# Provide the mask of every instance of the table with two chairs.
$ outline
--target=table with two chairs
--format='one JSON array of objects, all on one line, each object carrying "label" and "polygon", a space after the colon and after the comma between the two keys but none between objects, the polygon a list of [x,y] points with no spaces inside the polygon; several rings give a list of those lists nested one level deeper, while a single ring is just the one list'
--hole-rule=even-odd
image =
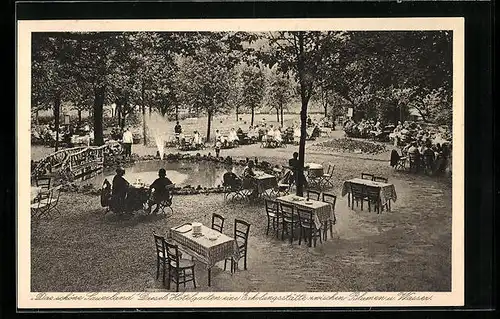
[{"label": "table with two chairs", "polygon": [[310,188],[316,188],[321,190],[322,189],[330,187],[334,187],[333,180],[333,174],[335,167],[334,165],[328,164],[327,168],[325,173],[324,165],[316,163],[306,163],[304,166],[305,170],[307,173],[307,180]]},{"label": "table with two chairs", "polygon": [[397,199],[397,195],[395,187],[392,183],[389,183],[387,178],[374,176],[373,174],[366,173],[362,173],[361,178],[355,178],[347,180],[343,183],[341,196],[348,195],[348,206],[354,208],[354,202],[358,208],[360,202],[361,204],[361,210],[363,210],[363,204],[366,200],[368,206],[370,212],[373,204],[374,205],[374,209],[378,214],[385,209],[390,212],[391,208],[391,201],[395,202]]},{"label": "table with two chairs", "polygon": [[[196,223],[187,223],[170,229],[167,233],[167,238],[154,234],[157,257],[157,280],[159,277],[159,270],[161,265],[163,270],[163,282],[167,281],[167,288],[170,289],[170,284],[172,280],[176,285],[176,291],[179,291],[179,283],[184,285],[188,282],[193,282],[194,289],[196,287],[195,272],[194,273],[195,261],[203,263],[207,269],[208,277],[208,286],[211,286],[211,269],[219,262],[224,261],[224,270],[227,270],[227,264],[229,264],[231,273],[237,272],[239,261],[243,259],[245,271],[247,268],[247,249],[250,224],[242,220],[235,219],[233,233],[233,237],[223,234],[225,218],[215,212],[212,216],[212,223],[210,228],[202,224]],[[183,254],[190,256],[192,258],[183,258]],[[195,231],[198,226],[199,231]]]},{"label": "table with two chairs", "polygon": [[[285,232],[289,236],[290,244],[295,240],[294,231],[299,230],[299,244],[301,244],[302,239],[307,240],[310,248],[314,239],[314,246],[318,237],[320,242],[327,239],[327,231],[330,230],[331,237],[333,237],[333,227],[336,223],[335,210],[336,196],[332,194],[309,191],[306,197],[297,196],[292,194],[279,197],[274,200],[265,200],[267,219],[267,224],[266,235],[272,227],[275,232],[276,237],[279,237],[279,231],[281,228],[281,239],[284,240]],[[318,196],[313,195],[314,192]]]}]

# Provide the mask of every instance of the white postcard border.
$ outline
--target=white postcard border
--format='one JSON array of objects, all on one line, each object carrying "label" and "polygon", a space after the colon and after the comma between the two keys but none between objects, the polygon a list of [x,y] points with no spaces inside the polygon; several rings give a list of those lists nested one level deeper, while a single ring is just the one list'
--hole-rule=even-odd
[{"label": "white postcard border", "polygon": [[[342,19],[205,19],[183,20],[48,20],[42,21],[26,20],[18,21],[17,30],[17,184],[17,288],[17,308],[154,308],[271,307],[359,307],[460,306],[464,305],[464,70],[464,18],[346,18]],[[41,293],[31,292],[30,225],[29,201],[30,183],[30,128],[31,62],[31,32],[92,31],[247,31],[346,30],[350,31],[383,30],[449,30],[453,31],[453,118],[452,243],[452,292],[270,292],[226,293],[204,292],[175,293],[169,292],[109,292],[95,293],[51,292]]]}]

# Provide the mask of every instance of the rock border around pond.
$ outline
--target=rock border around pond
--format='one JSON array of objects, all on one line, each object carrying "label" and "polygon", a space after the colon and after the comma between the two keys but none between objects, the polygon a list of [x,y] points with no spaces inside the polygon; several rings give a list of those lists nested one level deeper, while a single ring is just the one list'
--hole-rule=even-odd
[{"label": "rock border around pond", "polygon": [[[170,153],[164,155],[163,160],[158,156],[149,155],[143,156],[132,155],[131,159],[125,159],[122,155],[106,156],[104,163],[104,169],[116,168],[120,166],[126,168],[142,162],[157,161],[177,162],[181,161],[196,162],[210,162],[221,165],[227,165],[246,166],[247,162],[250,158],[240,159],[233,159],[231,156],[218,158],[213,156],[197,154]],[[205,187],[201,185],[194,186],[190,185],[181,187],[177,187],[172,190],[172,194],[177,195],[195,195],[202,194],[225,193],[226,191],[222,185],[215,187]],[[74,192],[92,195],[100,195],[100,189],[91,184],[79,185],[73,182],[68,181],[62,184],[61,191],[66,192]],[[266,161],[260,161],[256,158],[253,158],[256,168],[270,174],[274,174],[273,168],[281,168],[281,165],[273,165]]]}]

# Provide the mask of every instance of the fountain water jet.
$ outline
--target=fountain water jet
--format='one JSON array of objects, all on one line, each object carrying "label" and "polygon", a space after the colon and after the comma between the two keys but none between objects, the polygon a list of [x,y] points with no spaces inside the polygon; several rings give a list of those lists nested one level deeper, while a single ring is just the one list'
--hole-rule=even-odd
[{"label": "fountain water jet", "polygon": [[160,159],[163,159],[164,153],[165,142],[167,141],[168,136],[168,132],[173,132],[172,126],[168,120],[159,113],[157,111],[153,111],[147,116],[146,121],[146,126],[157,147]]}]

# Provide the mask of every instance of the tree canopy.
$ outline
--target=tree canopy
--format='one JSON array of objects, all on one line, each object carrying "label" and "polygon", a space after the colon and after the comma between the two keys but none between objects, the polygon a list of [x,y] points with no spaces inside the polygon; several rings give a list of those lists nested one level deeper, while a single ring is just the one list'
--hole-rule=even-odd
[{"label": "tree canopy", "polygon": [[[104,143],[102,118],[104,105],[115,104],[119,125],[123,126],[128,116],[141,107],[142,111],[156,109],[162,114],[177,115],[180,107],[188,108],[200,114],[208,114],[207,137],[210,138],[210,121],[215,115],[236,110],[237,116],[243,109],[252,112],[264,103],[282,113],[293,97],[301,100],[301,121],[305,140],[305,122],[310,101],[320,101],[326,115],[343,114],[342,105],[353,106],[356,116],[377,117],[386,122],[395,122],[406,119],[410,109],[416,109],[425,121],[451,126],[452,110],[452,33],[445,31],[284,31],[259,33],[233,32],[64,32],[34,33],[32,40],[32,111],[51,108],[58,119],[61,103],[69,103],[77,110],[92,110],[92,120],[96,145]],[[291,89],[294,80],[298,86],[297,92]],[[301,155],[306,140],[300,142]]]}]

